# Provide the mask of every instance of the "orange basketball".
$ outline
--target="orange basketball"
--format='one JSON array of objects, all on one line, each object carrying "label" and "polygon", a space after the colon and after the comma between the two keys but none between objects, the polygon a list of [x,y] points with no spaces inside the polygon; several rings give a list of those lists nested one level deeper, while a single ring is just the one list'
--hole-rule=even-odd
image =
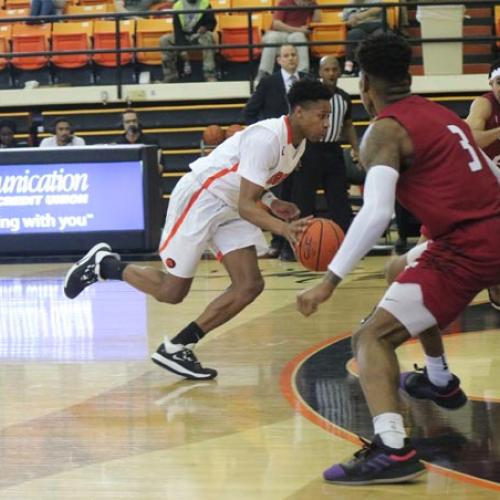
[{"label": "orange basketball", "polygon": [[203,132],[203,141],[205,145],[215,146],[221,143],[225,138],[224,130],[218,125],[208,125]]},{"label": "orange basketball", "polygon": [[225,135],[226,139],[230,137],[236,133],[244,129],[244,128],[242,125],[238,124],[232,124],[234,125],[230,125],[226,130],[226,134]]},{"label": "orange basketball", "polygon": [[338,250],[344,238],[344,234],[341,228],[331,220],[322,218],[313,218],[302,234],[300,240],[296,246],[295,251],[298,261],[307,269],[313,271],[326,271],[328,265]]}]

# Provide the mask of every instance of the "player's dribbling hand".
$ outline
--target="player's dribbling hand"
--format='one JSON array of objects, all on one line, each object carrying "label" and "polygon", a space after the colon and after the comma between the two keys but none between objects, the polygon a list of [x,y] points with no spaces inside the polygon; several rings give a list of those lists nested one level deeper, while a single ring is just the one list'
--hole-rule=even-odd
[{"label": "player's dribbling hand", "polygon": [[316,312],[319,305],[329,299],[334,290],[334,287],[326,282],[323,282],[313,287],[305,290],[297,294],[297,310],[302,314],[307,317]]},{"label": "player's dribbling hand", "polygon": [[293,203],[277,199],[274,199],[272,203],[270,208],[272,213],[279,218],[287,221],[291,221],[297,219],[300,215],[300,209]]},{"label": "player's dribbling hand", "polygon": [[302,233],[309,223],[313,216],[307,216],[307,217],[295,220],[288,223],[284,224],[284,229],[282,234],[291,244],[292,248],[294,248],[301,237]]}]

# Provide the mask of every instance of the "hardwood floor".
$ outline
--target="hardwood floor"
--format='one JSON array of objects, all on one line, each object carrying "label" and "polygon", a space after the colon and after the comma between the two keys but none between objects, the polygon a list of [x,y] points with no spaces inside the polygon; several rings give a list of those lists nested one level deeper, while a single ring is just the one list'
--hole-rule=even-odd
[{"label": "hardwood floor", "polygon": [[[162,305],[119,282],[97,283],[72,302],[62,296],[62,282],[67,264],[0,265],[0,375],[2,383],[0,394],[0,499],[93,499],[260,500],[333,498],[338,499],[419,499],[423,498],[498,499],[500,488],[500,390],[497,385],[500,373],[500,314],[485,304],[486,294],[481,294],[445,340],[450,363],[473,400],[459,412],[439,412],[427,403],[405,402],[412,433],[428,453],[429,472],[414,484],[352,488],[327,485],[321,478],[322,470],[355,451],[354,432],[370,435],[370,420],[358,386],[346,336],[371,309],[385,291],[382,271],[385,257],[366,258],[330,301],[311,319],[302,318],[295,310],[295,293],[321,277],[302,270],[299,265],[270,260],[260,261],[267,287],[259,299],[228,324],[207,335],[196,350],[201,362],[220,371],[217,380],[194,382],[182,380],[154,365],[148,358],[166,334],[173,334],[192,320],[206,303],[229,284],[222,267],[214,261],[202,261],[190,296],[179,306]],[[417,342],[402,347],[400,357],[403,369],[423,361]]]}]

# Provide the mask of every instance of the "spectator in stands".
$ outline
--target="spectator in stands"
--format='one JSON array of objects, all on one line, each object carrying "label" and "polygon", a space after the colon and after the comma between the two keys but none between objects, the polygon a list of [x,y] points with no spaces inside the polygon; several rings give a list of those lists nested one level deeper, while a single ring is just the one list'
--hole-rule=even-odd
[{"label": "spectator in stands", "polygon": [[114,3],[116,12],[124,13],[131,12],[140,12],[150,10],[151,6],[162,1],[163,0],[114,0]]},{"label": "spectator in stands", "polygon": [[491,91],[475,98],[471,106],[469,114],[466,120],[472,131],[473,136],[477,143],[497,166],[500,168],[500,59],[496,59],[491,66],[488,77]]},{"label": "spectator in stands", "polygon": [[305,77],[305,73],[298,71],[299,59],[297,50],[293,45],[285,44],[280,47],[277,62],[281,70],[271,75],[266,75],[259,83],[255,91],[250,98],[245,107],[243,113],[245,123],[249,125],[263,119],[279,117],[288,113],[289,109],[287,94],[292,84],[299,79]]},{"label": "spectator in stands", "polygon": [[72,125],[68,119],[64,117],[59,117],[54,120],[53,125],[55,135],[43,139],[38,147],[42,148],[61,147],[70,146],[85,146],[85,142],[83,138],[73,135]]},{"label": "spectator in stands", "polygon": [[357,76],[357,69],[355,68],[354,53],[358,43],[366,38],[369,34],[375,34],[383,31],[383,10],[380,6],[372,7],[368,5],[381,2],[378,0],[354,0],[352,7],[344,8],[342,16],[349,28],[347,35],[347,41],[352,43],[348,43],[346,47],[346,56],[343,76]]},{"label": "spectator in stands", "polygon": [[122,122],[124,133],[120,136],[116,142],[118,144],[130,145],[137,144],[152,145],[158,147],[158,164],[161,165],[161,149],[157,139],[142,132],[142,129],[136,110],[129,108],[122,113]]},{"label": "spectator in stands", "polygon": [[0,120],[0,148],[11,148],[26,147],[28,143],[20,142],[15,139],[15,135],[17,132],[17,127],[14,121],[8,120]]},{"label": "spectator in stands", "polygon": [[[216,82],[215,51],[210,47],[214,45],[214,31],[216,24],[216,20],[210,4],[208,0],[179,0],[174,4],[173,11],[190,10],[203,10],[203,12],[196,12],[174,15],[174,32],[164,35],[160,39],[160,45],[163,50],[163,83],[171,83],[177,81],[179,77],[177,69],[177,59],[178,51],[172,49],[177,45],[198,45],[204,48],[202,52],[204,77],[207,82]],[[184,74],[190,74],[190,67],[187,51],[181,51],[180,55],[184,65]]]},{"label": "spectator in stands", "polygon": [[[56,4],[54,0],[32,0],[31,7],[30,16],[34,17],[47,16],[55,15],[57,10]],[[30,22],[33,23],[37,21],[35,20]]]},{"label": "spectator in stands", "polygon": [[[304,73],[298,72],[299,60],[297,50],[293,45],[287,44],[280,47],[277,59],[278,65],[282,68],[279,72],[263,77],[259,83],[256,90],[250,98],[245,107],[243,113],[245,123],[250,125],[262,119],[275,118],[288,114],[289,108],[287,93],[294,82],[304,77]],[[283,260],[291,261],[295,260],[294,254],[289,244],[282,236],[273,234],[268,254],[269,257],[279,257]],[[294,173],[271,191],[281,199],[287,201],[291,200]]]},{"label": "spectator in stands", "polygon": [[341,145],[343,138],[351,145],[351,155],[356,162],[358,155],[358,139],[353,124],[351,114],[351,98],[347,93],[337,87],[337,82],[341,72],[340,64],[335,56],[325,56],[320,60],[319,73],[322,82],[332,93],[331,104],[332,112],[329,119],[329,126],[326,136],[321,142],[313,143],[308,141],[305,152],[301,160],[301,166],[295,174],[292,196],[292,200],[299,208],[302,216],[315,215],[316,190],[322,187],[325,191],[328,208],[328,216],[346,232],[352,220],[352,212],[349,199],[346,166]]},{"label": "spectator in stands", "polygon": [[[280,0],[278,6],[283,7],[297,6],[302,7],[311,5],[311,9],[275,11],[273,15],[272,29],[266,32],[263,38],[263,43],[270,44],[283,44],[288,43],[292,44],[307,43],[310,30],[308,26],[311,20],[315,21],[319,21],[319,11],[314,9],[316,5],[315,0]],[[257,76],[257,82],[265,75],[273,73],[278,47],[265,47],[262,52],[260,63]],[[297,46],[299,64],[298,68],[300,72],[309,73],[309,49],[307,45]]]}]

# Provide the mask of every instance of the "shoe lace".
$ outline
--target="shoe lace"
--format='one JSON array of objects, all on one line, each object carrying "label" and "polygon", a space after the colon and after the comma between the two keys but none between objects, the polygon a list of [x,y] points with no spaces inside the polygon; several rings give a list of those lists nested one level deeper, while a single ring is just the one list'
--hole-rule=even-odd
[{"label": "shoe lace", "polygon": [[182,360],[202,366],[200,364],[200,363],[195,355],[191,349],[186,348],[181,351],[177,354],[182,358]]},{"label": "shoe lace", "polygon": [[358,435],[358,439],[360,440],[362,444],[362,448],[354,453],[354,459],[357,460],[365,458],[376,446],[376,445],[369,441]]}]

